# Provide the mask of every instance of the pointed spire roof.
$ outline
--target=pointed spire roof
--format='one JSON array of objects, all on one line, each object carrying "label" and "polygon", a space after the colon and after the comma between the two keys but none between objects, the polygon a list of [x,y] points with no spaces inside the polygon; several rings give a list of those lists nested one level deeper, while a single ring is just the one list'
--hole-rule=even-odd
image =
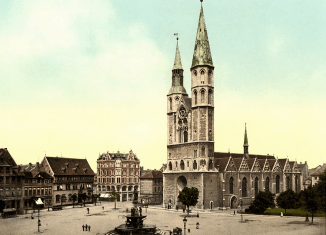
[{"label": "pointed spire roof", "polygon": [[201,4],[201,9],[200,13],[198,26],[196,39],[193,57],[192,64],[191,68],[201,65],[208,65],[214,67],[211,55],[209,43],[206,26],[205,23],[203,10],[203,6]]},{"label": "pointed spire roof", "polygon": [[247,131],[246,126],[246,122],[245,124],[245,128],[244,141],[244,146],[243,144],[244,147],[249,146],[248,142]]},{"label": "pointed spire roof", "polygon": [[175,59],[173,69],[183,69],[181,61],[180,53],[178,45],[178,37],[177,39],[177,43],[176,48]]}]

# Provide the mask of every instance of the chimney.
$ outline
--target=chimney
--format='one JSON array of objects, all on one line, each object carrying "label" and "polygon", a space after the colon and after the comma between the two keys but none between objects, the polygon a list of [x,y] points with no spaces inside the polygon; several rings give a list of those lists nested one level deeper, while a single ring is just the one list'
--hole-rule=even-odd
[{"label": "chimney", "polygon": [[39,171],[40,171],[40,169],[39,162],[36,162],[36,170]]}]

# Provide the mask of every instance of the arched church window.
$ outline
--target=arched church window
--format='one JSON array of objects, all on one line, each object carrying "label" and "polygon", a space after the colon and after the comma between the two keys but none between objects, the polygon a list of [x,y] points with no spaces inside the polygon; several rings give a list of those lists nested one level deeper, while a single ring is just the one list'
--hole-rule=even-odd
[{"label": "arched church window", "polygon": [[265,190],[266,192],[270,191],[269,186],[269,177],[267,177],[265,181]]},{"label": "arched church window", "polygon": [[197,75],[197,71],[195,69],[194,72],[193,72],[196,77]]},{"label": "arched church window", "polygon": [[189,161],[187,161],[187,167],[189,167]]},{"label": "arched church window", "polygon": [[173,163],[169,162],[169,170],[172,170],[172,164]]},{"label": "arched church window", "polygon": [[279,193],[280,191],[280,177],[278,174],[276,177],[276,193]]},{"label": "arched church window", "polygon": [[212,100],[213,96],[212,94],[213,94],[212,90],[210,89],[208,93],[208,104],[212,104]]},{"label": "arched church window", "polygon": [[193,168],[194,170],[197,169],[197,163],[195,159],[193,163]]},{"label": "arched church window", "polygon": [[296,174],[295,179],[295,191],[297,194],[298,190],[298,177]]},{"label": "arched church window", "polygon": [[182,130],[180,128],[179,133],[179,143],[182,143]]},{"label": "arched church window", "polygon": [[205,71],[203,70],[200,71],[201,75],[201,84],[204,84],[204,77]]},{"label": "arched church window", "polygon": [[211,69],[209,69],[208,74],[208,82],[209,84],[212,83],[212,77],[213,73]]},{"label": "arched church window", "polygon": [[259,190],[259,181],[257,176],[255,179],[255,198],[258,194]]},{"label": "arched church window", "polygon": [[184,170],[184,161],[182,159],[180,165],[181,170]]},{"label": "arched church window", "polygon": [[195,105],[197,105],[197,92],[198,91],[194,90],[194,95],[195,101]]},{"label": "arched church window", "polygon": [[169,98],[169,101],[170,111],[172,111],[172,98]]},{"label": "arched church window", "polygon": [[203,88],[201,91],[201,103],[204,103],[205,101],[205,91]]},{"label": "arched church window", "polygon": [[205,147],[203,145],[201,151],[201,156],[204,157],[205,155]]},{"label": "arched church window", "polygon": [[286,178],[286,189],[287,191],[290,187],[290,178],[288,175]]},{"label": "arched church window", "polygon": [[178,162],[176,160],[175,165],[176,169],[178,166]]},{"label": "arched church window", "polygon": [[209,161],[209,169],[212,170],[213,168],[213,162],[211,158]]},{"label": "arched church window", "polygon": [[244,177],[242,180],[242,197],[247,197],[247,179]]},{"label": "arched church window", "polygon": [[188,142],[188,132],[186,131],[184,131],[184,143]]},{"label": "arched church window", "polygon": [[229,194],[233,194],[233,186],[234,180],[232,176],[229,181]]}]

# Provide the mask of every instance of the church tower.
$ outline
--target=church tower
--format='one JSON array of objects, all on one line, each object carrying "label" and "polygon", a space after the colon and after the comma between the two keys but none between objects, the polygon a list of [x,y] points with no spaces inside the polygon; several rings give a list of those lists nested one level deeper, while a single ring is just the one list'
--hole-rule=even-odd
[{"label": "church tower", "polygon": [[214,70],[213,62],[212,60],[207,32],[202,4],[199,19],[197,32],[194,51],[191,69],[191,81],[192,103],[192,116],[193,114],[192,123],[192,141],[201,143],[200,150],[200,154],[210,158],[213,157],[214,151],[214,76],[213,78]]}]

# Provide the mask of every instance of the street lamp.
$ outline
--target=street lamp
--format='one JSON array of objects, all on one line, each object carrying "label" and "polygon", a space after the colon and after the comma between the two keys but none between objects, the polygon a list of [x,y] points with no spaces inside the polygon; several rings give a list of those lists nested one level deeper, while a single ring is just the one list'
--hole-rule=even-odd
[{"label": "street lamp", "polygon": [[40,206],[44,204],[41,199],[42,198],[38,198],[37,202],[36,200],[35,203],[38,207],[38,232],[41,232],[39,230],[39,226],[41,226],[41,222],[39,218],[40,214]]},{"label": "street lamp", "polygon": [[241,212],[241,222],[243,222],[242,208],[243,202],[242,198],[240,198],[240,204],[241,210],[240,208]]},{"label": "street lamp", "polygon": [[183,220],[184,224],[184,235],[186,235],[186,224],[187,222],[186,215]]}]

